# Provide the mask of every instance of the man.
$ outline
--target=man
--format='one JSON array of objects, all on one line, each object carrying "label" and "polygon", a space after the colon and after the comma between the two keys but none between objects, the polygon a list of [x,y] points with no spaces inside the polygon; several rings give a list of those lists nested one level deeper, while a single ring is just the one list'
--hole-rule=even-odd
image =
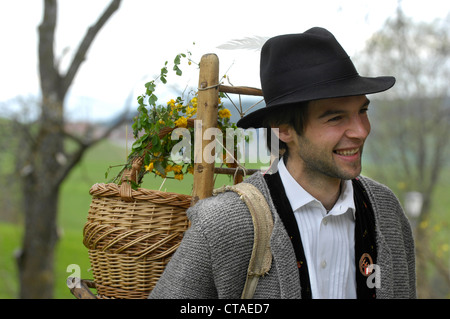
[{"label": "man", "polygon": [[[323,28],[313,28],[303,33],[279,36],[268,40],[261,51],[261,82],[267,107],[248,114],[237,123],[241,128],[258,127],[275,128],[284,154],[278,163],[277,172],[269,175],[255,174],[245,181],[257,187],[265,197],[271,209],[274,225],[271,237],[272,265],[269,273],[259,279],[254,298],[415,298],[415,266],[413,240],[410,226],[396,197],[388,188],[372,180],[359,176],[361,169],[361,157],[365,141],[370,131],[370,124],[367,113],[370,102],[366,95],[387,90],[393,86],[395,81],[394,77],[361,78],[348,56],[331,33]],[[201,201],[187,212],[192,225],[152,293],[150,298],[239,298],[243,289],[253,244],[253,225],[249,210],[234,192],[227,192]]]}]

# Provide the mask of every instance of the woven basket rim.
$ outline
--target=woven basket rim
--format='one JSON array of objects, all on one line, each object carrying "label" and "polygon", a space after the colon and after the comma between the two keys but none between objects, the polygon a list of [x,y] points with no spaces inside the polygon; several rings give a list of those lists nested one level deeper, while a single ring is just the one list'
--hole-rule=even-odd
[{"label": "woven basket rim", "polygon": [[[149,201],[161,199],[168,202],[173,206],[178,206],[188,208],[191,206],[192,200],[192,196],[190,195],[176,193],[142,188],[138,188],[137,190],[132,189],[131,192],[132,198],[136,200],[145,200]],[[106,197],[116,197],[120,198],[120,185],[113,183],[96,183],[91,187],[89,192],[91,196]]]}]

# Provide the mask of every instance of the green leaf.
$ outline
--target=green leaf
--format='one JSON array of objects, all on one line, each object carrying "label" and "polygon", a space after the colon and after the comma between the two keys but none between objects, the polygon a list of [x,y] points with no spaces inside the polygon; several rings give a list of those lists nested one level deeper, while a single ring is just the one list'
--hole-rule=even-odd
[{"label": "green leaf", "polygon": [[149,165],[150,161],[150,154],[147,152],[144,158],[144,165]]},{"label": "green leaf", "polygon": [[111,167],[112,166],[108,167],[107,171],[105,173],[105,179],[107,179],[109,173],[111,168]]},{"label": "green leaf", "polygon": [[162,162],[156,161],[158,162],[154,162],[154,169],[156,169],[160,174],[164,176],[166,175],[165,170],[165,169],[161,163]]},{"label": "green leaf", "polygon": [[147,92],[153,92],[155,90],[156,84],[155,85],[154,81],[149,81],[151,82],[147,82],[145,85],[146,89],[147,87]]},{"label": "green leaf", "polygon": [[142,95],[138,97],[137,100],[138,104],[141,106],[145,105],[144,104],[144,98]]},{"label": "green leaf", "polygon": [[182,74],[181,68],[180,70],[179,67],[176,65],[174,65],[173,70],[177,72],[175,73],[179,76],[183,75]]},{"label": "green leaf", "polygon": [[154,153],[159,152],[161,147],[161,142],[158,136],[158,134],[157,136],[156,134],[152,136],[152,149]]},{"label": "green leaf", "polygon": [[136,128],[139,132],[142,128],[142,122],[140,117],[139,117],[136,122],[137,122]]},{"label": "green leaf", "polygon": [[156,105],[156,101],[158,100],[157,96],[156,96],[153,94],[149,96],[148,103],[151,105]]},{"label": "green leaf", "polygon": [[132,148],[134,150],[135,150],[141,147],[142,145],[142,140],[137,140],[133,143]]}]

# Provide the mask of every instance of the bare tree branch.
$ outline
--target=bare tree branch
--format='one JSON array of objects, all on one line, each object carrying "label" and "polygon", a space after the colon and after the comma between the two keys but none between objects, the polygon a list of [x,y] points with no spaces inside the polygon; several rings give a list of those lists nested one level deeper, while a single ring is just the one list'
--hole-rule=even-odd
[{"label": "bare tree branch", "polygon": [[121,0],[113,0],[94,25],[89,28],[78,49],[74,57],[66,74],[63,79],[62,92],[65,94],[70,86],[79,68],[84,61],[87,52],[91,44],[104,24],[106,23],[111,16],[120,6]]},{"label": "bare tree branch", "polygon": [[76,151],[67,156],[66,157],[67,161],[63,167],[62,166],[58,175],[55,180],[57,183],[61,183],[67,177],[70,172],[79,162],[87,150],[99,142],[103,140],[109,136],[112,132],[126,121],[128,112],[126,109],[120,116],[118,121],[114,124],[109,127],[105,132],[99,136],[95,138],[88,141],[84,141],[81,139],[67,132],[63,132],[67,137],[72,139],[76,141],[79,145]]},{"label": "bare tree branch", "polygon": [[38,47],[40,79],[41,88],[44,95],[52,90],[54,81],[59,75],[54,64],[54,41],[57,16],[57,4],[56,0],[45,0],[44,5],[44,12],[42,22],[39,27],[39,49]]}]

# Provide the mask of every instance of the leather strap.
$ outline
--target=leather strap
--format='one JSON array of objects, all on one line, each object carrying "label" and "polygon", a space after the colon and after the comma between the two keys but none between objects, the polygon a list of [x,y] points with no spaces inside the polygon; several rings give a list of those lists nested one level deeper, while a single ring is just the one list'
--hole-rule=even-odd
[{"label": "leather strap", "polygon": [[226,186],[213,192],[218,193],[226,191],[232,191],[236,192],[248,207],[251,214],[254,228],[254,241],[251,258],[248,267],[246,280],[242,294],[240,299],[252,299],[260,277],[268,273],[271,267],[272,259],[272,255],[270,247],[270,240],[273,228],[273,221],[271,211],[265,198],[256,187],[248,183],[240,183],[233,186]]}]

